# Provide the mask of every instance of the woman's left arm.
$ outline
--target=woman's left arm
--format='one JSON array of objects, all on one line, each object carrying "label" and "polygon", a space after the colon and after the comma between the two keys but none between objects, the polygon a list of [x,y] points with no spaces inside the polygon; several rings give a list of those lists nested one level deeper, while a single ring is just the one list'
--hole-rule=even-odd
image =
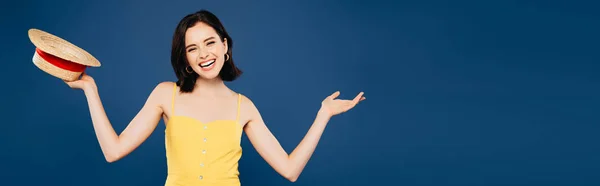
[{"label": "woman's left arm", "polygon": [[255,105],[249,99],[245,99],[250,118],[244,129],[250,141],[256,150],[274,170],[287,179],[292,182],[296,181],[313,153],[317,145],[328,122],[332,116],[345,112],[352,108],[361,101],[367,99],[363,96],[363,92],[359,93],[353,100],[346,100],[334,99],[341,93],[337,91],[323,100],[321,107],[312,125],[307,133],[297,147],[288,155],[274,136],[267,127]]}]

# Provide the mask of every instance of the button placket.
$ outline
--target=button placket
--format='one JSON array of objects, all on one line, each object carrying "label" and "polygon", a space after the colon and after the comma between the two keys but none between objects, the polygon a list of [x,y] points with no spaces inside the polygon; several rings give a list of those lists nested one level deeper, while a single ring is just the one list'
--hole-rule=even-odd
[{"label": "button placket", "polygon": [[[202,154],[206,154],[206,147],[205,145],[203,151],[202,149]],[[205,131],[209,128],[208,127],[205,123],[204,126],[205,127],[203,127]],[[205,138],[204,136],[203,140],[206,144],[207,139],[205,134]]]},{"label": "button placket", "polygon": [[205,130],[201,133],[204,134],[201,136],[204,144],[202,145],[201,146],[202,150],[201,151],[201,161],[199,165],[201,169],[200,174],[198,178],[199,180],[203,180],[204,179],[203,172],[204,174],[205,163],[207,150],[206,151],[206,146],[207,138],[206,131],[208,128],[209,127],[205,124],[204,123],[203,130]]}]

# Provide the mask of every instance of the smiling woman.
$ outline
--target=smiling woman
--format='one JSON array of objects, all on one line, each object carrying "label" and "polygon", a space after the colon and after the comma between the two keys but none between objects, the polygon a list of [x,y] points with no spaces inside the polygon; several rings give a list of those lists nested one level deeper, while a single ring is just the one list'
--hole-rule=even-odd
[{"label": "smiling woman", "polygon": [[242,74],[242,71],[235,66],[232,56],[233,41],[218,18],[213,14],[205,10],[200,11],[186,16],[181,20],[176,29],[173,38],[171,57],[172,65],[179,80],[177,83],[181,88],[182,92],[191,92],[194,87],[196,79],[201,76],[205,79],[212,79],[218,76],[224,81],[233,81]]},{"label": "smiling woman", "polygon": [[87,99],[95,132],[106,161],[111,162],[117,161],[130,153],[146,140],[156,127],[162,117],[166,125],[165,140],[168,174],[165,185],[222,185],[231,186],[240,185],[238,167],[238,162],[242,156],[241,141],[242,132],[245,132],[249,140],[260,155],[276,172],[292,182],[297,180],[314,151],[330,118],[347,111],[364,99],[362,91],[352,100],[344,100],[336,99],[340,92],[335,92],[324,99],[311,127],[303,139],[291,154],[287,153],[267,127],[254,103],[247,97],[228,88],[223,81],[234,81],[242,72],[233,64],[232,40],[217,17],[208,11],[202,10],[186,16],[179,22],[173,37],[171,61],[178,82],[162,82],[158,84],[147,99],[146,103],[121,134],[115,132],[104,110],[94,79],[85,73],[79,80],[65,82],[72,88],[83,89]]}]

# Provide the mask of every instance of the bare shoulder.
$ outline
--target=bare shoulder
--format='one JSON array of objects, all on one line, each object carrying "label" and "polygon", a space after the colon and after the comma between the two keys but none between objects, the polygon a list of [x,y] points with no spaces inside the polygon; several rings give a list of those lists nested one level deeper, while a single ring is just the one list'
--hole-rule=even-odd
[{"label": "bare shoulder", "polygon": [[165,81],[157,84],[152,91],[147,101],[149,103],[155,106],[157,106],[161,108],[167,108],[163,106],[170,104],[170,98],[173,92],[173,88],[176,84],[173,82]]},{"label": "bare shoulder", "polygon": [[241,111],[240,119],[246,123],[250,123],[253,121],[262,121],[262,119],[259,111],[252,99],[242,94],[241,93],[240,113]]},{"label": "bare shoulder", "polygon": [[173,91],[175,84],[174,82],[166,81],[165,81],[157,84],[151,94],[152,97],[156,97],[163,98],[164,96],[171,95]]},{"label": "bare shoulder", "polygon": [[159,90],[159,91],[163,92],[167,91],[168,92],[172,91],[174,86],[175,86],[175,82],[168,81],[165,81],[158,83],[155,88],[155,90]]},{"label": "bare shoulder", "polygon": [[239,94],[241,95],[241,104],[240,102],[241,111],[246,113],[250,113],[255,110],[257,110],[257,109],[254,103],[250,98],[243,94]]}]

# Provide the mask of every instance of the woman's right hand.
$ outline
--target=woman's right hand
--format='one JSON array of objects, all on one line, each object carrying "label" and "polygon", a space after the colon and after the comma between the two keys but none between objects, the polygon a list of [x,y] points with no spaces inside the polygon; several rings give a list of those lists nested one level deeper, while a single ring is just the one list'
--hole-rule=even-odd
[{"label": "woman's right hand", "polygon": [[83,92],[93,91],[97,89],[94,79],[90,76],[83,72],[80,78],[80,79],[72,81],[64,81],[68,86],[74,89],[81,89],[85,91]]}]

